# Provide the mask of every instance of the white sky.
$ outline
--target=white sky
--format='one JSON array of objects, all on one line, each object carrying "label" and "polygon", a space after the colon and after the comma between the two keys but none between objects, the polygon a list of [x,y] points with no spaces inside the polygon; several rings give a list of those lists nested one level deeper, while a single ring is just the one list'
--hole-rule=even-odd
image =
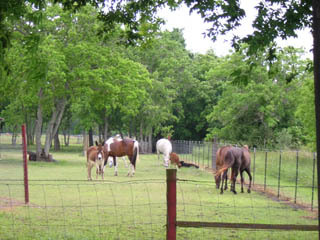
[{"label": "white sky", "polygon": [[[204,37],[203,33],[211,26],[206,23],[204,23],[201,17],[195,13],[189,14],[189,10],[186,6],[182,6],[177,11],[173,12],[167,9],[165,9],[159,12],[159,16],[163,18],[166,22],[162,29],[172,30],[174,28],[183,29],[183,32],[186,43],[187,49],[195,53],[205,53],[211,48],[219,56],[223,56],[229,53],[231,49],[230,43],[225,41],[231,39],[232,34],[222,36],[218,36],[217,42],[212,42],[208,37]],[[303,47],[307,53],[311,48],[312,50],[313,41],[310,29],[306,29],[298,33],[298,38],[289,39],[285,41],[281,40],[277,41],[278,45],[282,47],[291,45],[298,48]],[[256,14],[256,10],[253,8],[252,1],[250,5],[242,5],[246,12],[246,18],[242,22],[242,27],[238,29],[233,33],[242,33],[242,35],[249,34],[252,30],[251,24]],[[305,57],[312,58],[312,53],[308,53]],[[250,4],[248,0],[243,2],[243,4]]]}]

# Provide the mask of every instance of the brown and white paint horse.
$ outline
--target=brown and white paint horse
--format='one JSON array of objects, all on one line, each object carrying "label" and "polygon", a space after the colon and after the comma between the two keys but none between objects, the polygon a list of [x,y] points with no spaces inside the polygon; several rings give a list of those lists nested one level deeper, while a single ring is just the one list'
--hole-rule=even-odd
[{"label": "brown and white paint horse", "polygon": [[87,153],[87,164],[88,176],[88,180],[92,180],[91,173],[92,167],[95,166],[96,166],[96,179],[98,179],[98,175],[102,175],[102,179],[104,179],[104,169],[105,155],[103,147],[103,146],[100,142],[99,145],[96,141],[96,146],[92,146],[88,148]]},{"label": "brown and white paint horse", "polygon": [[105,157],[105,161],[104,165],[106,165],[109,157],[113,157],[113,161],[115,169],[115,176],[119,175],[118,174],[118,170],[117,159],[115,158],[119,157],[128,156],[130,163],[129,167],[128,176],[133,176],[135,172],[136,164],[137,160],[139,156],[139,146],[138,141],[131,139],[127,138],[123,139],[117,139],[112,137],[107,140],[104,144]]}]

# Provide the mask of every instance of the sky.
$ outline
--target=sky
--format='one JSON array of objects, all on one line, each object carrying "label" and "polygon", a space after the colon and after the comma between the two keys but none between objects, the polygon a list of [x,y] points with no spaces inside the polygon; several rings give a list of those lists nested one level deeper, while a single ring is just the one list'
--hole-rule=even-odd
[{"label": "sky", "polygon": [[[208,50],[212,49],[217,56],[224,56],[228,54],[232,48],[230,44],[225,40],[230,40],[232,35],[230,34],[226,36],[219,36],[216,42],[214,42],[207,37],[204,37],[203,33],[211,26],[203,22],[202,18],[196,13],[189,14],[189,9],[185,6],[183,6],[174,12],[172,12],[168,9],[164,9],[159,12],[159,16],[163,18],[167,23],[162,28],[162,30],[171,30],[175,28],[183,29],[184,37],[186,41],[186,48],[192,52],[205,54]],[[293,46],[299,48],[304,48],[307,53],[305,57],[312,58],[312,53],[308,51],[311,50],[313,41],[310,29],[305,29],[305,30],[298,32],[298,38],[291,38],[285,41],[281,40],[277,40],[278,45],[282,47],[289,46]],[[241,28],[237,29],[234,33],[240,33],[243,37],[243,35],[251,32],[252,30],[251,24],[256,14],[256,11],[252,5],[240,5],[246,10],[246,18],[242,21]],[[243,3],[249,4],[249,1],[243,1]]]}]

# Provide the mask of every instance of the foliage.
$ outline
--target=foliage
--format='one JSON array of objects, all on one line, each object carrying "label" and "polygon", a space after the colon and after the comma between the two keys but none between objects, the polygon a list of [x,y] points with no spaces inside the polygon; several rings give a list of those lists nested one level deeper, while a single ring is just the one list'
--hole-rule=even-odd
[{"label": "foliage", "polygon": [[[65,1],[61,4],[46,3],[40,0],[22,2],[15,11],[6,9],[9,5],[1,5],[0,10],[6,14],[1,23],[5,28],[4,32],[10,32],[10,47],[1,52],[7,68],[5,77],[1,78],[0,94],[2,115],[7,119],[6,123],[8,128],[26,121],[31,134],[35,125],[38,111],[42,110],[45,129],[48,125],[59,104],[62,100],[66,106],[68,125],[80,132],[92,128],[97,132],[118,132],[143,137],[153,134],[156,138],[169,131],[174,139],[210,140],[216,136],[232,141],[259,145],[296,147],[305,144],[314,145],[313,102],[310,94],[313,90],[310,82],[311,77],[307,70],[310,63],[301,58],[301,50],[293,48],[280,49],[269,42],[277,36],[285,37],[293,35],[296,27],[308,27],[310,11],[308,2],[304,2],[303,6],[289,5],[281,1],[268,1],[258,4],[259,14],[254,23],[258,30],[248,37],[236,42],[238,52],[225,57],[216,57],[213,51],[206,54],[194,54],[187,51],[182,30],[158,32],[159,21],[154,14],[157,8],[168,3],[155,1],[149,2],[139,2],[117,5],[120,1],[110,2],[109,11],[101,12],[105,1],[91,1],[94,7],[86,5],[86,1]],[[186,2],[192,11],[198,11],[208,22],[217,23],[207,34],[214,38],[217,33],[225,33],[236,27],[244,14],[237,1],[213,1],[210,6],[205,3]],[[281,26],[279,20],[284,18],[293,19],[302,19],[302,22],[292,21],[289,25]],[[254,51],[254,55],[249,56],[255,48],[260,48],[266,46],[266,51]],[[169,4],[173,9],[181,3],[170,2]],[[272,32],[271,26],[278,27],[277,32]],[[263,29],[264,23],[269,23],[268,28]],[[279,7],[282,3],[283,12],[279,12]],[[124,43],[136,43],[129,47]],[[264,32],[271,34],[265,39]],[[241,42],[251,42],[247,46]],[[117,22],[126,22],[118,26]],[[269,9],[271,2],[274,6]]]}]

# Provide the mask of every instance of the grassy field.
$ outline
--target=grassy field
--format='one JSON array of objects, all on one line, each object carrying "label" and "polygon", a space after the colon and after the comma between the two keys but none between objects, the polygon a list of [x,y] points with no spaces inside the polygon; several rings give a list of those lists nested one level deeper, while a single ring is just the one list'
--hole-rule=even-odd
[{"label": "grassy field", "polygon": [[[0,240],[19,239],[93,239],[166,239],[166,175],[165,168],[159,164],[156,155],[140,155],[140,159],[137,164],[136,175],[131,178],[126,176],[128,169],[124,167],[123,161],[119,161],[119,176],[113,176],[114,172],[113,168],[106,168],[105,180],[87,181],[87,172],[85,162],[81,147],[74,145],[59,152],[53,152],[53,157],[58,161],[53,163],[39,162],[29,162],[29,179],[30,205],[24,205],[23,171],[21,147],[14,148],[2,142],[1,146],[0,175]],[[317,225],[317,214],[277,200],[262,193],[254,191],[250,194],[246,193],[235,195],[228,191],[221,195],[215,186],[212,173],[193,168],[180,168],[177,174],[179,180],[177,184],[177,220],[182,221],[199,221],[245,223],[290,224],[306,224]],[[192,228],[177,228],[177,239],[317,239],[318,232],[242,230],[233,230],[205,228],[198,229]],[[238,183],[236,188],[240,190]],[[267,184],[271,183],[269,178]]]}]

